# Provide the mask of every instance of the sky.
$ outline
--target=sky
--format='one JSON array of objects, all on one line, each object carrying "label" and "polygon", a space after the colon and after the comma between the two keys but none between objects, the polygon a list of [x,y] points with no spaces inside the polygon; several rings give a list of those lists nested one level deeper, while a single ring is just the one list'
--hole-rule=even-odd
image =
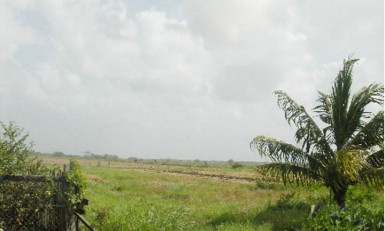
[{"label": "sky", "polygon": [[283,112],[278,108],[273,91],[279,90],[285,91],[312,114],[318,91],[329,93],[332,84],[345,59],[351,55],[361,60],[355,65],[353,90],[374,82],[384,83],[384,0],[342,0],[338,1],[280,0],[237,1],[229,0],[166,0],[162,1],[112,0],[58,0],[52,1],[6,0],[0,2],[0,120],[5,123],[12,121],[29,132],[30,139],[35,143],[34,150],[41,152],[63,152],[69,154],[83,154],[87,152],[116,155],[122,158],[135,157],[149,159],[166,158],[196,160],[209,160],[262,161],[261,157],[249,149],[249,142],[257,135],[266,135],[292,143],[294,131],[285,121]]}]

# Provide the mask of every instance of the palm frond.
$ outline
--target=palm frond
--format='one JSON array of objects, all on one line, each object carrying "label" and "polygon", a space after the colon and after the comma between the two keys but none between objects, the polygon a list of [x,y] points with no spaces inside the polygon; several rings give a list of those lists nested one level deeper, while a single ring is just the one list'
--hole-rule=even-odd
[{"label": "palm frond", "polygon": [[358,133],[354,135],[353,136],[348,142],[345,146],[353,146],[351,145],[359,146],[364,148],[369,147],[383,143],[384,139],[384,111],[380,111],[368,122],[367,123],[362,125],[362,127]]},{"label": "palm frond", "polygon": [[374,146],[366,151],[368,152],[367,161],[369,164],[371,168],[384,168],[384,145],[382,142],[382,144]]},{"label": "palm frond", "polygon": [[384,87],[382,84],[374,83],[366,87],[361,88],[352,98],[351,106],[350,107],[358,108],[359,109],[363,108],[369,104],[369,103],[373,103],[381,105],[383,105],[384,101]]},{"label": "palm frond", "polygon": [[361,182],[362,182],[376,186],[380,186],[383,187],[384,183],[384,144],[382,143],[383,144],[372,146],[374,147],[368,148],[366,149],[367,155],[366,162],[367,160],[368,165],[361,170],[360,174],[360,178]]},{"label": "palm frond", "polygon": [[274,91],[278,99],[278,104],[280,108],[284,111],[285,117],[289,124],[293,123],[297,128],[296,136],[296,141],[302,145],[302,148],[308,152],[310,152],[312,148],[316,148],[316,152],[324,152],[327,156],[332,156],[333,152],[326,138],[326,134],[319,128],[315,122],[306,111],[304,107],[299,105],[284,92],[280,91]]},{"label": "palm frond", "polygon": [[332,88],[331,97],[332,112],[331,123],[332,129],[334,133],[335,141],[336,147],[337,145],[337,150],[340,150],[348,137],[346,134],[347,132],[347,127],[349,123],[347,119],[348,112],[348,108],[350,96],[350,90],[352,82],[352,74],[354,63],[358,61],[358,59],[352,59],[348,58],[350,59],[344,61],[344,65],[342,70],[339,73],[335,80]]},{"label": "palm frond", "polygon": [[288,144],[282,141],[276,140],[276,139],[264,136],[257,136],[252,140],[250,144],[250,148],[257,151],[261,156],[265,156],[270,158],[276,162],[290,162],[295,163],[299,165],[303,165],[307,163],[307,159],[306,154],[300,149],[290,144]]},{"label": "palm frond", "polygon": [[319,118],[325,123],[329,125],[331,125],[332,119],[332,109],[331,96],[327,94],[320,92],[318,92],[319,96],[317,100],[320,104],[313,109],[313,111],[319,114]]},{"label": "palm frond", "polygon": [[311,155],[292,145],[269,137],[263,136],[257,136],[251,141],[250,146],[251,149],[256,151],[262,156],[268,157],[275,162],[291,163],[298,166],[310,166],[315,169],[320,169],[325,167],[324,158],[321,158],[315,154]]},{"label": "palm frond", "polygon": [[321,179],[319,174],[311,169],[307,167],[294,165],[289,163],[270,163],[272,164],[268,164],[261,166],[263,174],[273,177],[277,179],[282,179],[284,183],[288,183],[307,184]]},{"label": "palm frond", "polygon": [[360,181],[365,183],[367,184],[371,184],[375,186],[383,186],[384,182],[384,147],[383,142],[382,144],[371,147],[366,149],[367,156],[365,161],[369,164],[366,166],[364,166],[360,172]]},{"label": "palm frond", "polygon": [[361,120],[364,118],[369,118],[367,115],[368,113],[364,111],[366,106],[371,103],[383,104],[383,97],[384,87],[380,84],[372,84],[367,87],[364,87],[353,96],[347,113],[345,130],[346,141],[357,131],[359,130],[364,122]]},{"label": "palm frond", "polygon": [[378,186],[383,187],[384,183],[384,169],[383,167],[381,168],[377,168],[373,169],[373,168],[364,169],[361,173],[361,180],[363,183],[370,184],[374,186]]}]

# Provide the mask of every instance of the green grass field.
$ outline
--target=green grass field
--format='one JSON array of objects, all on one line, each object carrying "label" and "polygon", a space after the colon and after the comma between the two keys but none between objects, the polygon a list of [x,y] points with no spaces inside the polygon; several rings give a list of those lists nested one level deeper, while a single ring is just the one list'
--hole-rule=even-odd
[{"label": "green grass field", "polygon": [[[84,159],[78,159],[79,164],[87,182],[86,197],[89,201],[86,212],[85,217],[98,230],[298,230],[308,217],[311,206],[321,199],[329,201],[329,192],[322,186],[286,186],[281,183],[267,180],[257,173],[255,164],[245,164],[236,167],[228,163],[184,162],[160,161],[103,161]],[[355,186],[350,192],[350,197],[359,200],[369,208],[374,209],[383,206],[383,190],[359,186]],[[54,163],[59,164],[66,163],[66,159],[46,158],[45,163],[50,164]]]}]

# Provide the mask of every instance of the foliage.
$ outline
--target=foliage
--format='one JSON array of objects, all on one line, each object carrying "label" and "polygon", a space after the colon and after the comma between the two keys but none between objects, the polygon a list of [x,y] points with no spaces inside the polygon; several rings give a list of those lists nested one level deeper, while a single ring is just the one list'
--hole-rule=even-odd
[{"label": "foliage", "polygon": [[164,230],[162,231],[171,230],[169,231],[178,230],[193,230],[195,223],[189,220],[189,211],[185,208],[157,208],[144,206],[144,208],[139,206],[132,206],[122,205],[111,209],[101,208],[96,209],[95,213],[97,214],[98,219],[95,227],[101,230],[139,230],[137,231],[146,230]]},{"label": "foliage", "polygon": [[284,190],[286,189],[284,185],[281,183],[275,182],[261,181],[257,181],[256,184],[255,188],[258,189],[273,190],[277,191]]},{"label": "foliage", "polygon": [[66,200],[70,207],[76,211],[80,213],[84,213],[84,209],[83,207],[88,203],[84,201],[84,192],[86,187],[86,183],[85,178],[80,169],[80,165],[79,164],[76,160],[72,159],[70,161],[70,168],[69,170],[65,172],[65,178],[68,185],[67,184],[68,189],[65,196],[66,196]]},{"label": "foliage", "polygon": [[[87,208],[86,218],[99,230],[114,230],[115,224],[122,224],[122,228],[117,230],[132,230],[136,227],[141,227],[145,230],[160,230],[155,224],[162,224],[166,227],[175,227],[167,230],[253,230],[262,226],[267,228],[270,224],[258,224],[254,223],[256,211],[263,207],[271,197],[275,200],[276,195],[283,193],[270,190],[256,190],[253,183],[249,183],[233,181],[222,181],[215,178],[201,177],[192,175],[180,174],[181,175],[146,171],[132,170],[122,166],[115,168],[97,167],[83,167],[88,180],[86,195],[93,204]],[[233,169],[229,168],[227,164],[218,163],[218,171],[233,172]],[[86,162],[80,161],[85,166],[89,166]],[[189,170],[189,166],[185,166],[185,171]],[[151,215],[154,219],[148,219]],[[213,165],[207,169],[217,166]]]},{"label": "foliage", "polygon": [[306,215],[310,208],[310,204],[309,200],[304,200],[297,196],[295,192],[287,193],[280,196],[276,203],[268,203],[266,207],[262,211],[257,214],[256,219],[260,224],[267,221],[272,221],[272,231],[289,230],[296,230],[300,229],[302,222],[304,222],[306,218]]},{"label": "foliage", "polygon": [[[72,168],[66,173],[66,180],[64,183],[59,172],[58,168],[47,168],[39,158],[33,156],[32,143],[28,143],[28,133],[26,133],[12,122],[7,125],[0,122],[0,175],[6,178],[0,182],[0,228],[13,229],[18,229],[22,227],[29,230],[52,229],[56,229],[58,225],[64,228],[68,220],[64,221],[60,216],[68,209],[73,209],[78,210],[82,209],[82,204],[84,181],[80,172],[79,166],[76,161],[71,161]],[[67,208],[61,206],[67,204]],[[66,195],[63,195],[63,189]]]},{"label": "foliage", "polygon": [[47,169],[42,165],[42,162],[31,156],[32,149],[33,145],[32,142],[28,143],[27,141],[28,137],[28,133],[25,133],[23,129],[18,127],[12,121],[8,124],[4,124],[3,122],[0,122],[0,174],[26,174],[30,175],[39,174],[43,174],[47,173]]},{"label": "foliage", "polygon": [[371,210],[364,207],[359,204],[354,204],[347,209],[343,209],[336,205],[332,204],[324,207],[320,210],[314,219],[309,219],[301,229],[305,231],[309,230],[320,231],[328,230],[343,231],[370,231],[380,231],[384,230],[384,212],[383,208],[375,210]]},{"label": "foliage", "polygon": [[244,167],[244,165],[239,163],[233,163],[231,166],[231,168],[236,169]]},{"label": "foliage", "polygon": [[335,80],[330,94],[319,92],[318,104],[313,111],[318,114],[318,118],[327,126],[322,128],[318,126],[313,118],[307,112],[304,107],[298,104],[285,93],[281,91],[274,92],[278,98],[278,105],[285,112],[285,117],[289,124],[296,126],[295,138],[298,146],[293,145],[271,138],[263,136],[256,136],[249,145],[262,156],[268,157],[274,162],[263,166],[264,173],[274,177],[282,178],[284,182],[303,184],[309,184],[319,181],[331,189],[334,195],[334,199],[341,207],[345,207],[345,195],[349,186],[361,182],[381,186],[383,185],[383,162],[384,156],[383,147],[384,123],[383,110],[374,115],[365,110],[366,106],[372,103],[383,105],[384,86],[380,84],[372,84],[363,88],[351,97],[352,72],[354,64],[358,59],[349,59],[344,62],[343,68],[339,73]]},{"label": "foliage", "polygon": [[[33,227],[39,218],[44,213],[48,213],[55,214],[55,208],[53,207],[54,199],[52,198],[53,186],[50,182],[23,182],[1,181],[0,186],[0,208],[1,212],[0,217],[0,227],[7,228],[18,226],[23,227],[26,229]],[[54,219],[51,215],[51,221]]]},{"label": "foliage", "polygon": [[85,157],[88,158],[94,159],[107,160],[119,160],[119,157],[116,155],[106,154],[102,155],[104,154],[95,154],[87,151],[85,154]]},{"label": "foliage", "polygon": [[[140,227],[144,230],[158,230],[157,224],[176,227],[175,230],[202,230],[206,231],[215,230],[288,230],[301,227],[308,217],[311,205],[320,200],[329,201],[329,190],[320,184],[314,184],[310,186],[285,185],[281,182],[265,181],[255,170],[257,163],[243,163],[245,167],[233,170],[227,162],[210,162],[209,166],[195,166],[193,162],[158,161],[158,166],[151,170],[154,165],[144,160],[140,163],[124,160],[117,161],[110,165],[105,161],[101,160],[101,167],[97,167],[98,160],[79,157],[78,161],[87,183],[86,198],[90,199],[90,206],[86,207],[85,218],[98,230],[129,230],[133,227]],[[349,200],[367,204],[367,208],[379,209],[383,202],[383,193],[382,189],[363,186],[357,184],[349,189]],[[259,179],[258,183],[245,180],[221,179],[214,177],[194,175],[193,172],[217,173],[216,175],[251,176]],[[63,158],[45,157],[44,162],[48,164],[61,163]],[[348,201],[348,205],[354,203]]]}]

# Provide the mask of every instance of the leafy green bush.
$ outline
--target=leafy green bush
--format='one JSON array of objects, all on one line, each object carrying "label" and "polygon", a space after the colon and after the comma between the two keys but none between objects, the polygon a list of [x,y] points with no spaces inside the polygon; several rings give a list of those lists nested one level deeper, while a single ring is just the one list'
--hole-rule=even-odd
[{"label": "leafy green bush", "polygon": [[86,205],[89,203],[84,201],[84,192],[86,185],[86,183],[85,178],[80,169],[80,167],[79,163],[75,160],[71,159],[70,162],[70,168],[65,174],[68,189],[66,193],[65,194],[65,198],[70,208],[81,214],[85,213],[84,209],[84,205]]},{"label": "leafy green bush", "polygon": [[358,204],[352,206],[348,209],[342,209],[336,205],[335,204],[322,207],[314,219],[309,219],[307,223],[306,222],[302,229],[303,231],[307,230],[320,231],[328,230],[345,231],[350,231],[354,230],[358,231],[364,231],[368,230],[373,231],[380,231],[384,230],[384,209],[370,210]]},{"label": "leafy green bush", "polygon": [[244,165],[239,163],[233,163],[231,166],[232,169],[236,169],[244,167]]},{"label": "leafy green bush", "polygon": [[3,175],[4,180],[0,181],[0,228],[7,230],[39,230],[54,229],[59,226],[62,227],[70,225],[68,221],[61,219],[64,213],[74,210],[82,213],[84,204],[83,198],[84,180],[80,171],[79,166],[76,161],[70,161],[71,168],[65,174],[66,181],[62,182],[61,178],[56,179],[58,168],[49,169],[43,165],[42,161],[32,156],[32,143],[28,141],[28,133],[26,133],[12,122],[6,125],[0,121],[0,175]]},{"label": "leafy green bush", "polygon": [[6,125],[0,121],[0,174],[25,175],[37,175],[35,174],[44,175],[49,171],[42,164],[42,162],[31,156],[32,149],[33,145],[32,142],[27,142],[28,137],[28,133],[25,133],[23,129],[18,127],[12,122]]}]

